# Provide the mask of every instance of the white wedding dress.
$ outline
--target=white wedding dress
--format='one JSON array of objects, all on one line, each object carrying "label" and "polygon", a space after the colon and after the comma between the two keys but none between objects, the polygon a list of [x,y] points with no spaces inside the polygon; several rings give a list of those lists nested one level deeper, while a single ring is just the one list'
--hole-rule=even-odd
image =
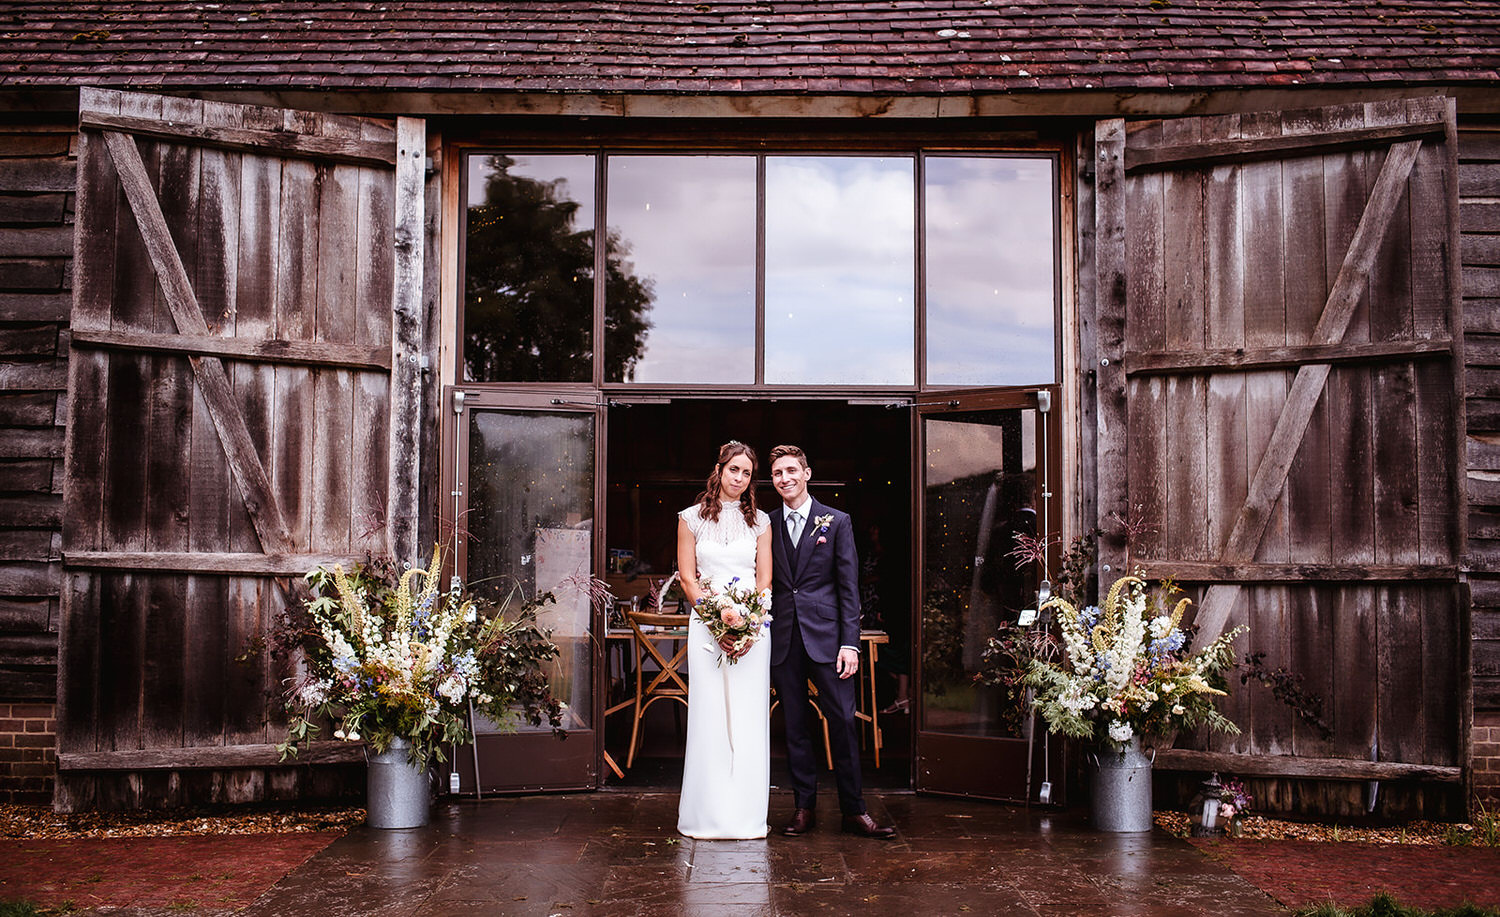
[{"label": "white wedding dress", "polygon": [[[760,839],[768,834],[770,646],[769,635],[763,636],[737,663],[719,662],[721,652],[704,625],[694,617],[690,622],[688,640],[689,701],[685,761],[679,809],[678,832],[699,839]],[[768,515],[757,510],[755,526],[747,526],[737,501],[726,501],[716,522],[701,519],[697,504],[678,513],[695,536],[698,577],[711,579],[712,588],[721,589],[738,576],[740,587],[755,588],[756,539],[769,525]]]}]

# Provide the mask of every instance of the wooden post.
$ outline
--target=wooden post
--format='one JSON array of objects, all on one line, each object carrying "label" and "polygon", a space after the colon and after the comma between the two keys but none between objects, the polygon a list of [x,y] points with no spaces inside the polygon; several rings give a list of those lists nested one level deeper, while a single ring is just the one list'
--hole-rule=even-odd
[{"label": "wooden post", "polygon": [[421,417],[424,371],[423,273],[426,130],[424,119],[401,118],[397,119],[394,231],[394,269],[393,282],[387,526],[388,548],[396,562],[418,563],[417,539],[419,504]]}]

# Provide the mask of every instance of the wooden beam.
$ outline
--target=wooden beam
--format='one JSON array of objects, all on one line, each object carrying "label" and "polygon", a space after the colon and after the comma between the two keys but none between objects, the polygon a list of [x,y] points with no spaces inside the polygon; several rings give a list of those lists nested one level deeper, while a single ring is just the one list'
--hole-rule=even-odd
[{"label": "wooden beam", "polygon": [[181,770],[365,763],[365,750],[363,744],[338,741],[311,742],[295,759],[290,757],[283,763],[273,744],[170,748],[85,752],[63,752],[58,755],[58,770],[63,772],[169,770]]},{"label": "wooden beam", "polygon": [[343,137],[313,135],[284,131],[260,130],[139,118],[92,111],[80,112],[80,128],[122,133],[260,155],[308,159],[365,166],[390,167],[396,163],[395,149],[387,143]]},{"label": "wooden beam", "polygon": [[1124,169],[1125,126],[1123,119],[1112,119],[1098,123],[1095,134],[1095,346],[1093,353],[1080,353],[1083,376],[1094,377],[1096,442],[1095,480],[1083,482],[1085,487],[1094,486],[1096,494],[1096,518],[1091,523],[1103,531],[1098,541],[1098,560],[1102,572],[1123,571],[1127,544],[1118,534],[1110,517],[1127,515],[1128,437],[1127,381],[1122,366],[1127,308],[1126,179]]},{"label": "wooden beam", "polygon": [[239,575],[299,577],[318,566],[344,565],[346,569],[365,560],[364,555],[332,554],[283,554],[237,553],[75,551],[63,551],[63,568],[70,569],[133,570],[144,572],[174,572],[215,575]]},{"label": "wooden beam", "polygon": [[253,340],[189,334],[155,334],[131,332],[75,330],[70,337],[75,346],[108,349],[181,353],[187,355],[216,356],[260,362],[356,369],[389,371],[391,356],[389,348],[337,343],[275,340]]},{"label": "wooden beam", "polygon": [[1462,782],[1462,767],[1334,758],[1312,758],[1283,755],[1246,755],[1179,749],[1162,749],[1157,752],[1155,767],[1165,770],[1179,770],[1230,773],[1240,776],[1279,777],[1299,777],[1319,779],[1358,780],[1387,780],[1408,779],[1455,783]]},{"label": "wooden beam", "polygon": [[[240,488],[245,506],[265,554],[291,554],[293,545],[269,479],[257,453],[221,362],[217,357],[189,357],[216,430]],[[189,279],[169,231],[166,220],[144,166],[135,140],[126,134],[108,130],[103,136],[179,333],[208,338],[208,328]]]},{"label": "wooden beam", "polygon": [[1459,573],[1456,565],[1440,565],[1400,564],[1234,563],[1155,561],[1134,558],[1133,563],[1147,579],[1171,579],[1181,583],[1248,583],[1265,582],[1314,584],[1344,582],[1353,583],[1372,582],[1456,582]]},{"label": "wooden beam", "polygon": [[[1281,412],[1220,555],[1222,563],[1239,563],[1253,560],[1306,429],[1331,369],[1330,363],[1303,365],[1297,372]],[[1395,144],[1388,153],[1311,338],[1312,344],[1335,344],[1343,338],[1396,206],[1405,197],[1405,187],[1422,143],[1415,140]],[[1201,648],[1219,637],[1239,596],[1240,585],[1213,585],[1204,596],[1194,620],[1198,627],[1193,646]]]},{"label": "wooden beam", "polygon": [[1295,367],[1311,363],[1340,364],[1446,358],[1452,355],[1453,341],[1448,339],[1432,339],[1348,344],[1341,343],[1246,349],[1242,348],[1190,352],[1168,351],[1134,353],[1126,357],[1126,374],[1130,376],[1258,371],[1262,370]]},{"label": "wooden beam", "polygon": [[393,220],[394,253],[392,302],[391,375],[389,394],[389,451],[387,491],[387,535],[391,557],[421,566],[417,542],[421,472],[421,416],[424,381],[424,329],[423,286],[426,128],[423,119],[403,118],[397,119],[397,154]]},{"label": "wooden beam", "polygon": [[1210,141],[1197,143],[1125,149],[1125,168],[1128,174],[1172,168],[1184,168],[1336,152],[1342,150],[1365,148],[1394,142],[1444,136],[1445,120],[1428,120],[1406,124],[1352,130],[1275,136],[1260,138]]}]

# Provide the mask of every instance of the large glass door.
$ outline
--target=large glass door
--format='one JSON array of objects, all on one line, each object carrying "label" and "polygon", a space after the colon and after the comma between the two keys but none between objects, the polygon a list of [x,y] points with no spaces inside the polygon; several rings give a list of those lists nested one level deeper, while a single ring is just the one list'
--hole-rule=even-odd
[{"label": "large glass door", "polygon": [[1049,411],[1053,388],[1036,391],[928,393],[918,405],[916,516],[920,536],[917,563],[919,613],[915,787],[924,791],[1016,800],[1034,799],[1050,768],[1060,777],[1060,770],[1043,758],[1044,740],[1034,730],[1026,693],[1020,686],[983,684],[977,676],[1001,660],[985,654],[1002,625],[1034,626],[1038,587],[1047,571],[1020,551],[1021,540],[1049,537],[1059,522],[1052,495],[1058,488],[1056,435]]},{"label": "large glass door", "polygon": [[595,634],[602,625],[590,600],[590,586],[599,568],[596,533],[599,501],[597,468],[602,408],[580,392],[455,391],[449,393],[453,456],[450,518],[458,523],[449,529],[457,573],[469,588],[495,602],[515,607],[541,594],[550,592],[556,600],[538,610],[539,620],[562,652],[549,666],[548,675],[554,694],[566,703],[566,742],[555,739],[546,723],[537,728],[521,721],[504,728],[479,717],[475,748],[460,750],[457,763],[463,791],[478,789],[488,791],[594,788],[598,782],[597,661]]}]

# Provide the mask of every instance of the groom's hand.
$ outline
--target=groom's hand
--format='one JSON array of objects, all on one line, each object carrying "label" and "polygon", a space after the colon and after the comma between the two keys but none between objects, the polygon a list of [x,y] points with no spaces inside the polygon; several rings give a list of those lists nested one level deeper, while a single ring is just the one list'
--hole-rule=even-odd
[{"label": "groom's hand", "polygon": [[849,648],[841,648],[836,661],[836,669],[838,676],[842,679],[851,677],[858,671],[859,663],[859,656],[857,651]]}]

